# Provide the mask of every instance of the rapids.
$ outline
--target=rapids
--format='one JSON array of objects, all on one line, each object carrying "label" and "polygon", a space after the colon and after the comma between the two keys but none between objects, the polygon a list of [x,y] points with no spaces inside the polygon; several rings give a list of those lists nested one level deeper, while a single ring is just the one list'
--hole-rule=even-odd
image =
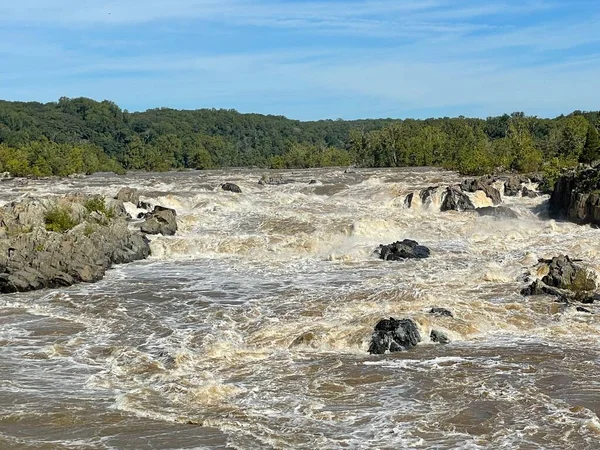
[{"label": "rapids", "polygon": [[[152,237],[152,258],[110,270],[104,281],[61,289],[0,296],[0,449],[261,449],[414,448],[463,449],[599,448],[600,436],[600,324],[599,315],[564,309],[547,298],[522,298],[523,274],[540,259],[567,253],[600,273],[600,230],[547,219],[544,198],[503,198],[519,215],[519,220],[505,220],[451,211],[442,214],[436,206],[404,208],[404,196],[419,189],[459,181],[455,173],[424,168],[344,171],[331,169],[284,172],[297,182],[278,186],[259,186],[260,170],[243,170],[94,176],[50,181],[17,180],[2,182],[2,203],[22,197],[84,192],[113,196],[122,185],[139,189],[142,200],[177,209],[179,230],[174,237]],[[371,331],[379,319],[389,317],[415,319],[426,337],[432,327],[445,332],[453,342],[444,346],[424,341],[411,351],[380,356],[367,354]],[[372,251],[379,245],[407,238],[415,240],[433,250],[429,260],[379,261]],[[455,317],[436,317],[426,313],[432,306],[451,309]],[[226,192],[218,187],[227,180],[241,186],[242,194]],[[489,199],[472,194],[476,206],[489,206]]]}]

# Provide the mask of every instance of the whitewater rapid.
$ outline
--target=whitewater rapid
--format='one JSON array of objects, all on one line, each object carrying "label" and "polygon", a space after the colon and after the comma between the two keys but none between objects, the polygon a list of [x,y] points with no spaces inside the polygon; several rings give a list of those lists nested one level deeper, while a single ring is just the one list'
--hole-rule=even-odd
[{"label": "whitewater rapid", "polygon": [[[55,195],[81,191],[113,196],[123,185],[139,189],[142,200],[177,210],[179,230],[175,237],[152,236],[150,260],[113,268],[102,282],[61,289],[0,296],[1,397],[0,448],[51,449],[334,448],[597,448],[600,434],[599,316],[561,307],[548,298],[521,298],[525,273],[540,259],[568,253],[600,274],[600,230],[547,218],[546,198],[503,198],[520,219],[500,219],[462,212],[440,212],[437,206],[405,208],[405,195],[429,186],[444,186],[461,180],[454,173],[425,168],[364,170],[327,169],[280,172],[295,182],[276,186],[259,186],[261,170],[246,170],[91,176],[76,179],[3,182],[2,202],[28,195]],[[366,354],[371,333],[379,318],[413,318],[425,340],[410,352],[379,356]],[[431,248],[430,259],[386,263],[372,253],[378,245],[409,238]],[[431,328],[444,331],[453,342],[444,346],[427,341]],[[456,318],[430,316],[430,307],[450,308]],[[224,192],[219,185],[225,182],[238,183],[243,193]],[[490,200],[476,193],[470,195],[477,206],[489,206]],[[134,205],[127,205],[133,217],[138,211]]]}]

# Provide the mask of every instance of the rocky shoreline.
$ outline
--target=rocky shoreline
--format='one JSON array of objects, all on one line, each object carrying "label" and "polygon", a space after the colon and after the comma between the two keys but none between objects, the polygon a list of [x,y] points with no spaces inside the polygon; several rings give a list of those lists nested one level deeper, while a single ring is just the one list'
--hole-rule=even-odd
[{"label": "rocky shoreline", "polygon": [[32,198],[6,204],[0,210],[0,292],[7,293],[68,286],[82,282],[96,282],[103,278],[106,271],[114,265],[145,259],[150,255],[149,239],[145,235],[162,233],[166,235],[174,234],[177,228],[175,211],[167,208],[155,207],[139,226],[132,225],[130,216],[125,209],[124,202],[130,202],[140,207],[139,196],[135,190],[124,188],[112,199],[87,195],[71,195],[63,197]]},{"label": "rocky shoreline", "polygon": [[591,224],[596,226],[600,226],[600,162],[592,167],[586,167],[573,170],[559,178],[556,184],[550,199],[549,206],[551,217],[558,219],[564,219],[581,224]]}]

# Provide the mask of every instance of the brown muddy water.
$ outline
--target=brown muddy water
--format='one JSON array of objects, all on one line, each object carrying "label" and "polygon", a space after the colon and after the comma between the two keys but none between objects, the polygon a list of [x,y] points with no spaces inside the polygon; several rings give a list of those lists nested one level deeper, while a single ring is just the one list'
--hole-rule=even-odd
[{"label": "brown muddy water", "polygon": [[[355,174],[329,169],[284,173],[297,183],[259,187],[260,171],[196,172],[118,176],[101,175],[58,181],[3,181],[0,197],[5,202],[26,195],[50,195],[78,191],[114,195],[121,186],[138,187],[144,200],[178,210],[180,231],[176,237],[153,237],[151,259],[115,268],[99,283],[61,289],[0,296],[0,449],[456,449],[600,449],[600,316],[561,308],[548,298],[521,298],[522,276],[539,259],[567,253],[600,272],[600,230],[549,220],[545,213],[546,196],[536,199],[508,198],[504,201],[519,213],[519,220],[501,220],[464,213],[403,207],[404,196],[415,189],[457,180],[456,174],[431,170],[358,170]],[[378,356],[366,354],[371,332],[379,318],[413,318],[427,337],[432,326],[447,333],[453,341],[445,346],[425,341],[409,352]],[[375,246],[406,238],[414,239],[432,249],[431,259],[383,263],[372,255]],[[426,312],[433,306],[452,309],[456,318],[433,317]],[[228,180],[241,185],[242,195],[220,190],[219,184]]]}]

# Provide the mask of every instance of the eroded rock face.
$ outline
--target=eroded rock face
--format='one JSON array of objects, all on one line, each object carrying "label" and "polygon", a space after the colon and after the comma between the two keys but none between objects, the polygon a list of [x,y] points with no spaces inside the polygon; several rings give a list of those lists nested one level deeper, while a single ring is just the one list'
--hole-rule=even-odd
[{"label": "eroded rock face", "polygon": [[[42,200],[30,199],[0,208],[1,221],[0,226],[4,237],[0,238],[0,292],[6,293],[72,285],[78,282],[92,282],[100,280],[104,275],[105,271],[114,264],[126,263],[146,258],[150,254],[149,242],[141,233],[129,229],[126,218],[117,214],[106,215],[103,211],[88,211],[82,204],[90,198],[82,197],[46,198]],[[44,222],[47,212],[61,207],[69,215],[75,226],[62,232],[47,231]]]},{"label": "eroded rock face", "polygon": [[566,219],[573,222],[581,224],[592,224],[600,226],[600,165],[593,167],[571,172],[561,177],[556,183],[549,202],[550,212],[551,216],[556,219]]},{"label": "eroded rock face", "polygon": [[441,211],[447,211],[451,210],[460,211],[474,210],[475,207],[469,197],[464,193],[459,188],[454,186],[451,186],[447,188],[445,196],[441,206]]},{"label": "eroded rock face", "polygon": [[420,259],[429,257],[431,252],[429,248],[418,244],[419,243],[413,240],[405,239],[405,240],[386,245],[381,244],[376,252],[379,255],[380,259],[387,260],[394,260],[394,261],[412,258]]},{"label": "eroded rock face", "polygon": [[123,187],[125,188],[120,189],[114,199],[124,202],[129,202],[135,204],[133,205],[138,205],[139,201],[139,194],[137,190],[133,188],[127,187]]},{"label": "eroded rock face", "polygon": [[223,190],[232,192],[237,193],[242,193],[242,192],[241,188],[237,185],[233,183],[228,182],[223,184],[222,183],[221,187]]},{"label": "eroded rock face", "polygon": [[141,225],[140,228],[143,233],[150,234],[161,234],[164,236],[171,236],[175,234],[178,228],[176,217],[176,211],[173,209],[160,206],[155,206],[153,211],[145,215],[146,219]]},{"label": "eroded rock face", "polygon": [[492,200],[493,205],[499,205],[502,201],[500,192],[496,188],[492,186],[494,179],[490,177],[483,177],[477,179],[465,180],[460,184],[461,189],[466,192],[475,192],[479,190],[483,191],[486,195],[486,196]]},{"label": "eroded rock face", "polygon": [[398,320],[391,318],[380,320],[375,327],[368,351],[371,354],[383,354],[387,352],[396,352],[408,350],[417,345],[421,340],[421,338],[417,324],[412,319],[404,319]]}]

